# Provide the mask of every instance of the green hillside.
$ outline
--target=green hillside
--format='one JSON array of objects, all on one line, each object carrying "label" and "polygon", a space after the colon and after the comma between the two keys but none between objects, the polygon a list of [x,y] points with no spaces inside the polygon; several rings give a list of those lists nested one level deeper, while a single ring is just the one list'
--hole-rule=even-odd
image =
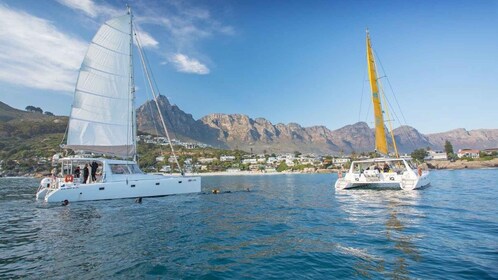
[{"label": "green hillside", "polygon": [[59,146],[67,125],[68,118],[63,116],[51,116],[36,112],[29,112],[16,109],[11,107],[4,103],[0,102],[0,157],[2,172],[7,175],[14,175],[49,172],[50,168],[50,161],[48,161],[56,152],[60,151]]}]

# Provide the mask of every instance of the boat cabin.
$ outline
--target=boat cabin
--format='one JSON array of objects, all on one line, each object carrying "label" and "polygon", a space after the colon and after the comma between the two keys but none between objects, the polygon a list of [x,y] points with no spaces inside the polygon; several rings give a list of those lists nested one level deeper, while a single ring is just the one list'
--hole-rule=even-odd
[{"label": "boat cabin", "polygon": [[376,158],[378,159],[373,159],[357,161],[353,161],[351,165],[349,173],[353,174],[357,174],[384,173],[391,173],[402,174],[406,171],[416,169],[414,165],[408,160],[400,158]]},{"label": "boat cabin", "polygon": [[60,166],[60,173],[56,170],[51,173],[58,177],[63,178],[64,182],[68,183],[72,182],[73,183],[88,184],[105,182],[121,175],[138,174],[143,174],[136,162],[130,161],[95,158],[64,158],[59,160]]}]

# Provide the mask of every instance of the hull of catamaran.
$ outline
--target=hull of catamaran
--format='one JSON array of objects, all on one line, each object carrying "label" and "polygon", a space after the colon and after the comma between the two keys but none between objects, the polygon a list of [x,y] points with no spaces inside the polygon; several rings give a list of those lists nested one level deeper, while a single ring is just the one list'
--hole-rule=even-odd
[{"label": "hull of catamaran", "polygon": [[42,199],[47,202],[60,202],[67,200],[70,202],[115,199],[163,196],[177,194],[196,193],[201,191],[201,177],[194,177],[151,175],[142,174],[137,176],[129,176],[118,181],[94,183],[86,184],[70,182],[64,183],[57,188],[43,187],[37,192],[37,199]]},{"label": "hull of catamaran", "polygon": [[358,176],[346,174],[345,178],[340,178],[336,181],[335,186],[336,189],[370,188],[377,189],[393,189],[414,190],[422,188],[428,186],[430,183],[428,176],[428,172],[424,172],[421,176],[414,175],[410,176],[406,175],[406,176],[391,173],[381,174],[382,178],[378,177],[372,178],[373,177]]},{"label": "hull of catamaran", "polygon": [[140,171],[137,163],[133,161],[116,160],[100,158],[65,158],[59,160],[60,166],[60,172],[55,176],[44,178],[41,182],[35,198],[49,202],[59,202],[67,200],[69,202],[129,198],[139,198],[171,195],[176,194],[195,193],[201,191],[201,178],[192,176],[167,176],[154,174],[146,174]]},{"label": "hull of catamaran", "polygon": [[414,168],[412,163],[408,159],[388,158],[379,158],[360,161],[353,161],[349,170],[343,177],[342,172],[335,184],[335,189],[370,188],[376,188],[380,189],[389,188],[389,189],[396,188],[406,190],[416,190],[430,185],[429,172]]}]

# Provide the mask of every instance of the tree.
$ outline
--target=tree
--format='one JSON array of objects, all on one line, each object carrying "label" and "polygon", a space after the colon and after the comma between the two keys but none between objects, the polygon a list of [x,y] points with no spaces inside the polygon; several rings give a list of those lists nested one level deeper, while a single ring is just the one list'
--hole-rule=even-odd
[{"label": "tree", "polygon": [[423,162],[425,157],[429,154],[428,153],[425,149],[416,149],[411,153],[411,157],[415,160],[420,161],[418,162]]},{"label": "tree", "polygon": [[54,116],[54,114],[48,111],[44,111],[46,112],[44,114],[48,116]]},{"label": "tree", "polygon": [[26,111],[32,112],[43,113],[43,110],[39,107],[35,107],[30,105],[26,107],[25,106]]},{"label": "tree", "polygon": [[454,154],[453,147],[451,143],[447,140],[446,139],[444,147],[445,151],[447,154],[449,156],[453,154]]},{"label": "tree", "polygon": [[279,172],[281,172],[287,170],[289,168],[285,161],[282,161],[279,165],[276,170]]},{"label": "tree", "polygon": [[25,111],[34,112],[36,108],[36,107],[30,105],[25,108],[27,110]]}]

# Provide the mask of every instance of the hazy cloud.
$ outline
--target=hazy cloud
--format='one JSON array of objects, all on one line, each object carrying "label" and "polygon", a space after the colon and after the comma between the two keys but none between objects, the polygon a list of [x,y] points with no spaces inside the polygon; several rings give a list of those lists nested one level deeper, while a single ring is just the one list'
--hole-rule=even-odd
[{"label": "hazy cloud", "polygon": [[173,55],[170,59],[170,60],[174,65],[178,72],[191,73],[203,75],[207,74],[210,72],[208,68],[203,64],[197,60],[193,58],[189,58],[189,57],[183,54],[177,54]]},{"label": "hazy cloud", "polygon": [[56,0],[60,3],[75,10],[78,10],[83,12],[87,15],[93,18],[97,17],[98,13],[97,8],[95,4],[92,0]]},{"label": "hazy cloud", "polygon": [[0,4],[0,25],[6,28],[0,28],[0,80],[10,83],[33,88],[72,92],[77,77],[77,73],[88,45],[86,42],[61,32],[50,22],[21,11],[16,10],[4,5]]},{"label": "hazy cloud", "polygon": [[102,4],[97,4],[92,0],[57,0],[57,2],[74,10],[82,12],[91,18],[95,18],[99,16],[104,16],[108,17],[111,16],[115,16],[123,14],[123,9],[116,9],[111,6],[106,5]]},{"label": "hazy cloud", "polygon": [[144,31],[137,28],[137,35],[141,46],[145,48],[147,47],[152,48],[157,48],[159,44],[154,37],[153,37],[148,33]]},{"label": "hazy cloud", "polygon": [[[134,24],[143,47],[154,48],[161,52],[168,61],[172,63],[179,72],[198,74],[209,74],[209,68],[198,60],[191,56],[201,57],[209,63],[209,58],[198,49],[198,42],[212,37],[217,35],[226,36],[231,36],[236,33],[233,27],[222,23],[212,16],[211,12],[206,8],[191,5],[188,1],[161,1],[158,3],[149,3],[146,5],[136,2],[134,8]],[[93,0],[56,0],[60,3],[72,9],[83,13],[91,18],[100,18],[106,16],[119,14],[123,14],[123,8],[119,9],[103,4],[98,3]],[[155,25],[156,30],[155,35],[160,34],[167,37],[167,43],[159,50],[159,41],[149,33],[143,30],[145,25]]]}]

